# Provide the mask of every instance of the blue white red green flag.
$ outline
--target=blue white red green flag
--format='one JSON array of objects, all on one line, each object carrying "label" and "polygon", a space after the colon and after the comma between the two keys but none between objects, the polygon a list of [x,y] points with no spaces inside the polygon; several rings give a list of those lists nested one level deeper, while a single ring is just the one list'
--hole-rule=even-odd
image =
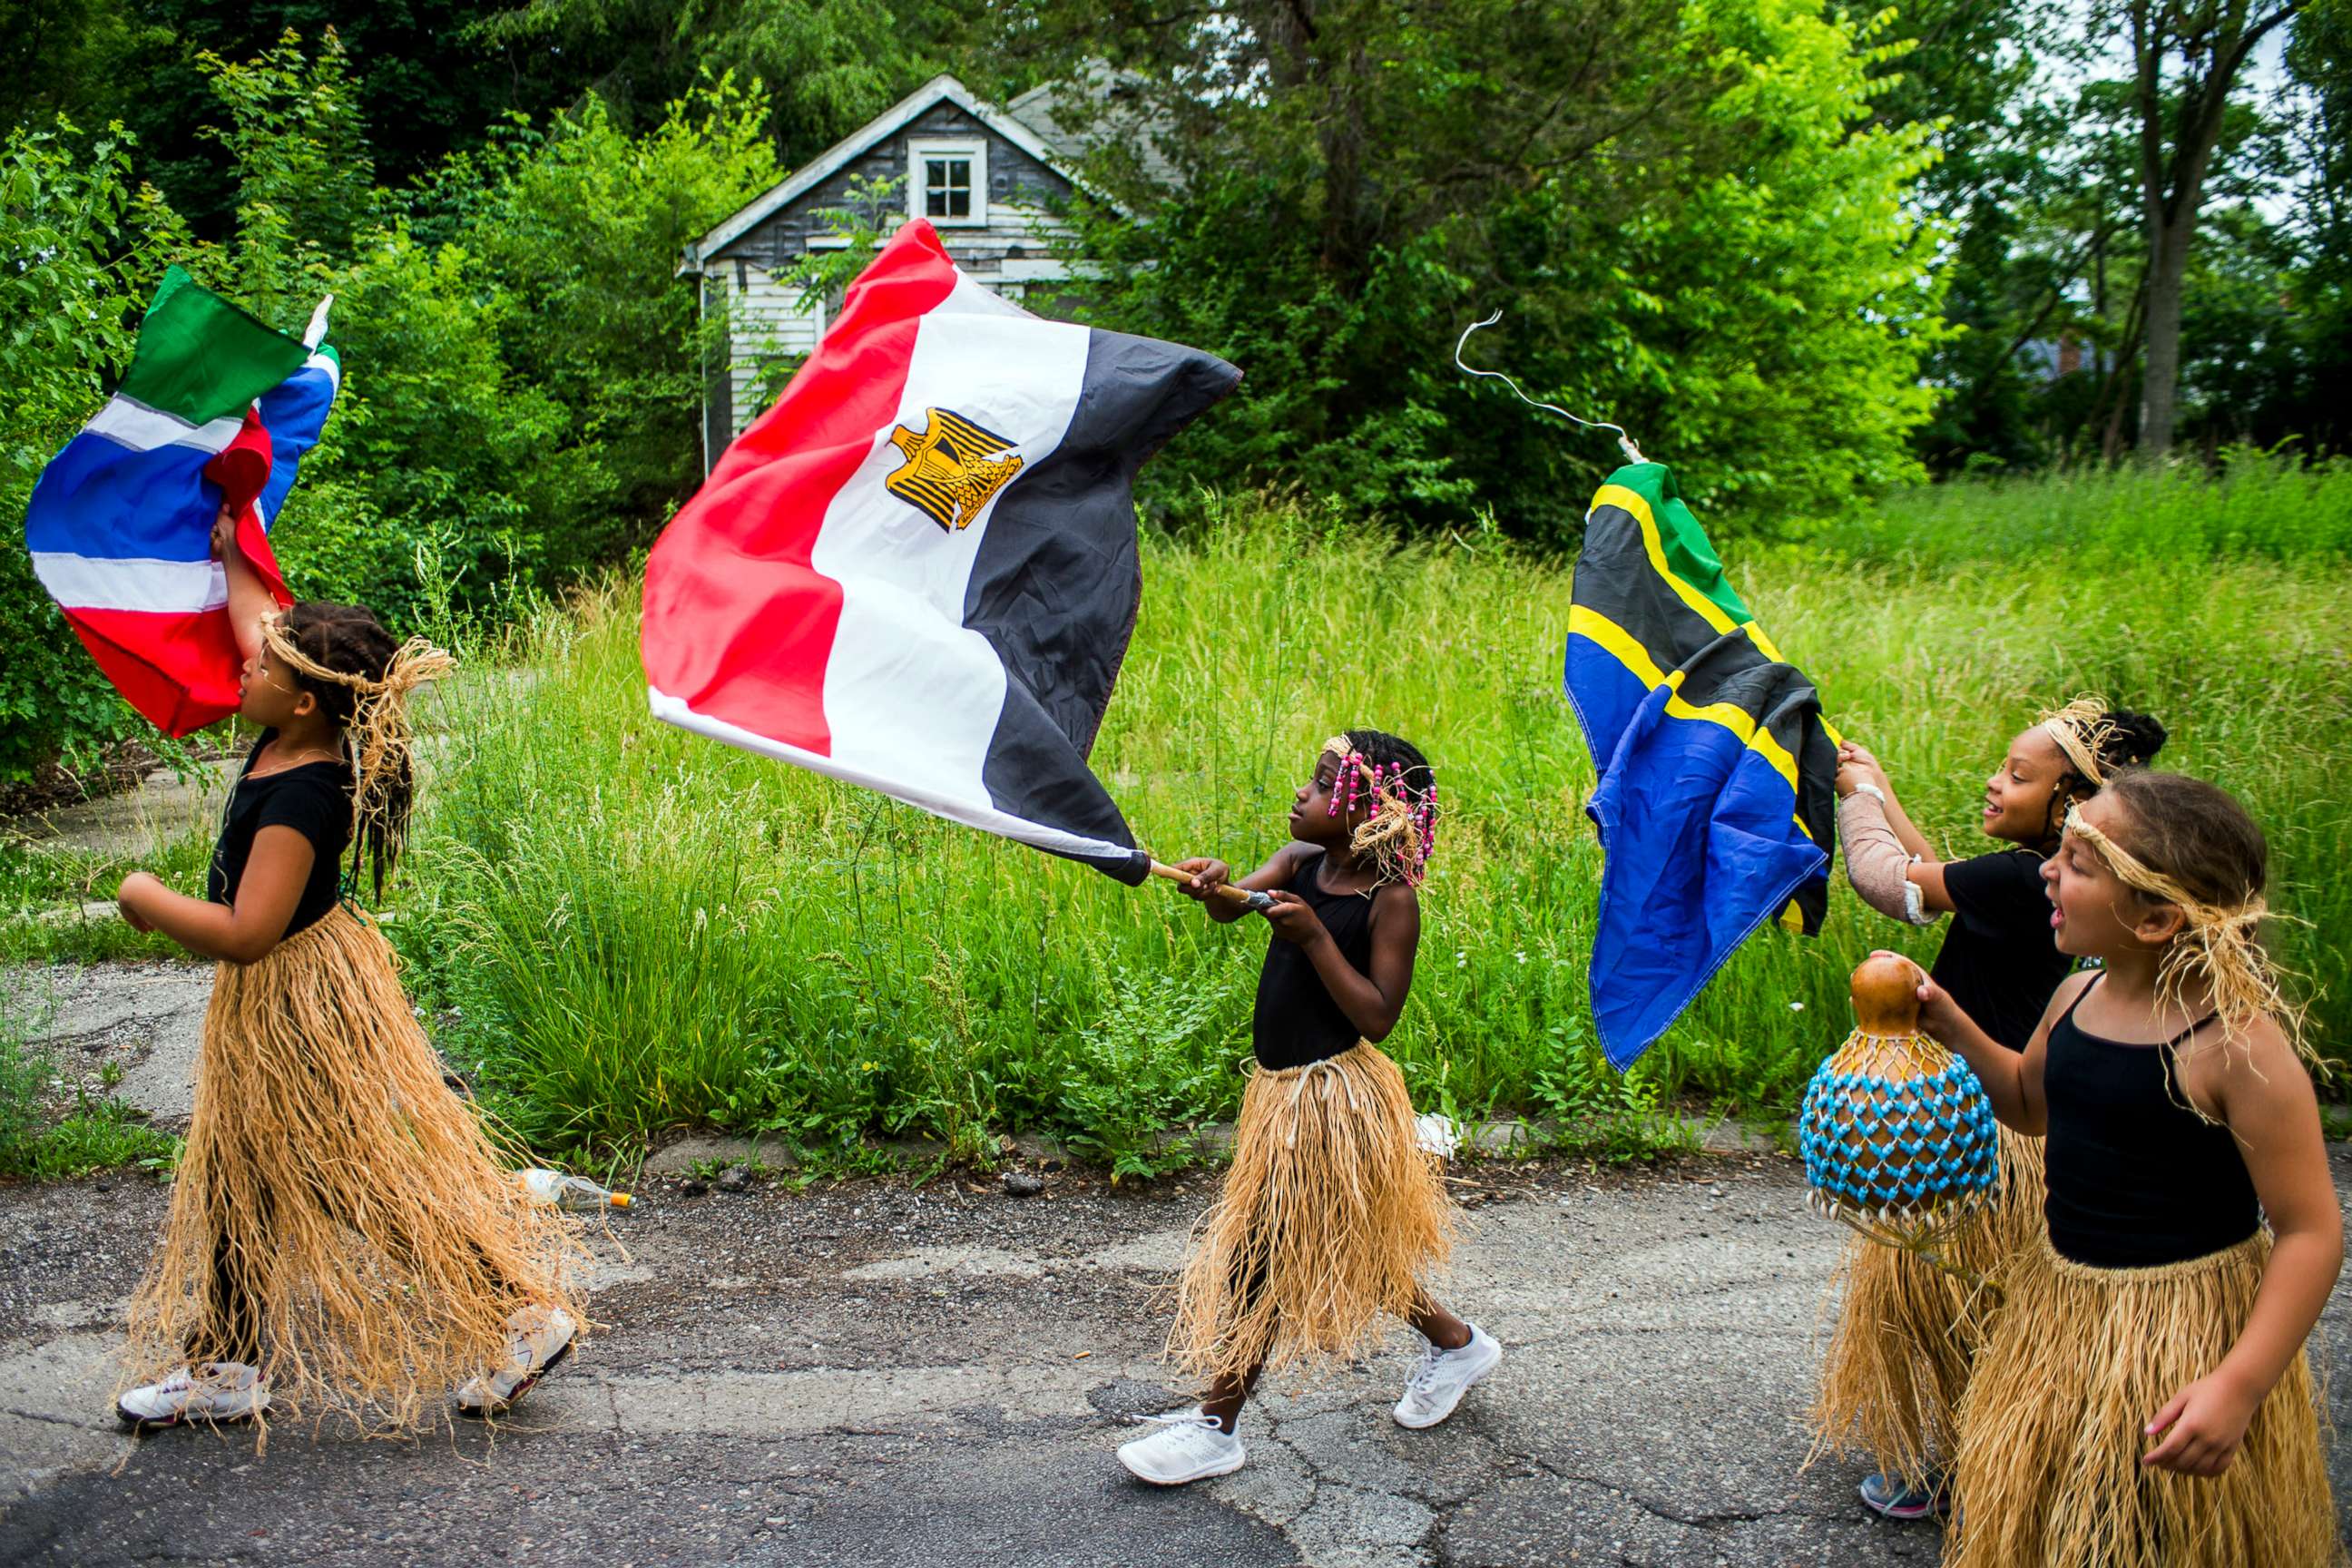
[{"label": "blue white red green flag", "polygon": [[282,605],[290,601],[268,538],[305,454],[317,442],[340,384],[339,359],[322,343],[324,305],[307,341],[279,331],[197,284],[176,266],[168,270],[144,318],[132,363],[113,396],[44,469],[29,502],[25,532],[35,572],[97,662],[130,703],[167,733],[182,736],[234,712],[241,662],[226,614],[226,574],[211,554],[213,523],[225,500],[238,516],[237,543]]}]

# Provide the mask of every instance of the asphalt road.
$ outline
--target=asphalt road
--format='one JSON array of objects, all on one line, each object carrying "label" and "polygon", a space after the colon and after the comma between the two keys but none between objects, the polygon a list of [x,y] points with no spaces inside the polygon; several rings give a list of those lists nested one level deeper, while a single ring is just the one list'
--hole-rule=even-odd
[{"label": "asphalt road", "polygon": [[[1186,1404],[1157,1362],[1166,1286],[1207,1181],[1111,1189],[1093,1175],[1055,1172],[1033,1198],[964,1181],[689,1194],[666,1176],[599,1247],[594,1336],[494,1432],[462,1424],[407,1441],[367,1441],[278,1424],[263,1455],[248,1437],[184,1430],[132,1440],[113,1424],[111,1353],[123,1307],[160,1226],[167,1196],[143,1176],[0,1190],[0,1563],[141,1564],[181,1559],[292,1564],[755,1564],[927,1568],[953,1564],[1402,1564],[1864,1565],[1935,1562],[1937,1527],[1873,1521],[1853,1501],[1854,1463],[1804,1464],[1801,1422],[1823,1336],[1823,1294],[1843,1233],[1808,1213],[1793,1163],[1748,1154],[1628,1174],[1477,1163],[1455,1167],[1473,1225],[1446,1297],[1505,1343],[1507,1359],[1444,1427],[1410,1434],[1388,1418],[1412,1353],[1402,1329],[1370,1359],[1311,1384],[1272,1386],[1243,1419],[1250,1463],[1234,1476],[1169,1492],[1133,1482],[1112,1458],[1132,1415]],[[184,965],[109,965],[0,973],[0,994],[74,1082],[114,1089],[167,1125],[183,1119],[208,976]],[[2333,1380],[2338,1509],[2352,1498],[2352,1384]],[[2339,1290],[2315,1342],[2326,1363],[2352,1344],[2352,1291]],[[2352,1190],[2352,1152],[2336,1148],[2338,1192]]]},{"label": "asphalt road", "polygon": [[[817,1564],[1870,1564],[1933,1563],[1937,1527],[1874,1521],[1853,1501],[1853,1464],[1803,1465],[1800,1419],[1819,1352],[1821,1300],[1840,1236],[1806,1211],[1793,1164],[1753,1155],[1619,1176],[1576,1168],[1464,1168],[1475,1228],[1447,1295],[1506,1344],[1507,1359],[1445,1427],[1411,1434],[1388,1418],[1410,1355],[1402,1330],[1378,1355],[1311,1385],[1275,1388],[1244,1417],[1251,1462],[1234,1476],[1170,1492],[1132,1482],[1112,1458],[1128,1415],[1181,1403],[1156,1362],[1164,1286],[1205,1182],[1134,1191],[1062,1173],[1029,1199],[961,1182],[694,1194],[657,1185],[602,1255],[595,1337],[493,1433],[470,1425],[391,1443],[275,1426],[265,1455],[247,1437],[181,1430],[132,1440],[110,1417],[111,1331],[161,1219],[165,1196],[142,1178],[0,1190],[0,1563],[134,1564],[188,1558],[261,1563]],[[2352,1340],[2352,1313],[2340,1294],[2321,1331],[2332,1356]],[[2352,1497],[2351,1445],[2337,1442],[2337,1497]],[[2339,1190],[2352,1184],[2352,1158],[2336,1150]],[[2352,1424],[2340,1378],[2334,1425]]]}]

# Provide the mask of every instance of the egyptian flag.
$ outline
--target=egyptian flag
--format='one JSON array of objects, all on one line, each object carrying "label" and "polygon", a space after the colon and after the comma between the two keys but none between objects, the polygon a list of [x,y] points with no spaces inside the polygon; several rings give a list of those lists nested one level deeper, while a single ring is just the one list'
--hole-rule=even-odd
[{"label": "egyptian flag", "polygon": [[737,438],[653,548],[646,571],[641,647],[654,714],[683,728],[875,790],[940,816],[1093,865],[1132,885],[1150,866],[1087,760],[1130,637],[1141,591],[1131,484],[1145,458],[1239,382],[1234,367],[1192,348],[1037,319],[960,273],[928,223],[906,225],[848,289],[839,318],[775,404]]},{"label": "egyptian flag", "polygon": [[1622,1070],[1654,1044],[1743,940],[1777,911],[1788,927],[1813,935],[1825,911],[1834,817],[1835,745],[1810,679],[1785,660],[1725,578],[1722,566],[1664,465],[1643,463],[1619,468],[1595,494],[1573,579],[1564,685],[1584,731],[1600,781],[1588,806],[1605,856],[1589,988],[1597,1029],[1610,1060]]},{"label": "egyptian flag", "polygon": [[313,319],[310,342],[278,332],[172,267],[145,315],[131,364],[116,394],[45,468],[30,498],[25,531],[35,573],[106,675],[131,705],[169,735],[184,735],[235,712],[242,659],[226,613],[226,575],[210,552],[214,521],[225,500],[237,516],[237,543],[281,605],[291,603],[267,534],[295,479],[300,458],[316,443],[339,386],[340,368],[332,349],[310,346],[324,331],[324,305]]}]

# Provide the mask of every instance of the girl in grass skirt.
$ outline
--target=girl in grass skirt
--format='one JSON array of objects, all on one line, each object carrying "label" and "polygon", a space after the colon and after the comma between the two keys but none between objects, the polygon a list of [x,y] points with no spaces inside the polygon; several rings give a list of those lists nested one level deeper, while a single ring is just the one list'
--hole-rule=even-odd
[{"label": "girl in grass skirt", "polygon": [[342,900],[341,852],[372,868],[377,896],[404,844],[413,784],[405,700],[451,662],[420,640],[398,647],[368,610],[307,602],[280,613],[236,542],[226,511],[215,534],[243,655],[239,712],[263,728],[229,798],[204,900],[184,896],[143,871],[126,879],[119,896],[124,919],[219,963],[199,1056],[194,1111],[163,1240],[131,1305],[127,1382],[159,1379],[119,1393],[119,1414],[138,1427],[340,1412],[367,1429],[412,1428],[456,1391],[461,1411],[485,1415],[504,1408],[568,1347],[577,1317],[566,1278],[570,1240],[553,1212],[532,1208],[473,1110],[452,1092],[400,986],[391,948],[373,923]]},{"label": "girl in grass skirt", "polygon": [[[1837,778],[1840,838],[1850,879],[1869,905],[1888,916],[1918,925],[1952,916],[1932,974],[1990,1037],[2011,1051],[2022,1050],[2072,962],[2053,944],[2040,868],[2057,845],[2067,808],[2093,795],[2115,772],[2149,761],[2167,737],[2158,721],[2084,697],[2049,713],[2014,739],[1986,784],[1981,831],[2007,847],[1963,860],[1944,862],[1906,816],[1879,762],[1860,745],[1845,744]],[[1880,1466],[1860,1487],[1864,1505],[1891,1519],[1920,1518],[1940,1507],[1972,1356],[1988,1329],[1998,1293],[1979,1286],[2011,1251],[2040,1245],[2042,1196],[2041,1142],[2001,1128],[2001,1183],[1992,1202],[1958,1218],[1938,1249],[1942,1263],[1857,1237],[1849,1240],[1836,1279],[1840,1308],[1811,1416],[1817,1449],[1859,1447]]]},{"label": "girl in grass skirt", "polygon": [[2006,1301],[1970,1380],[1960,1414],[1956,1518],[1945,1545],[1948,1568],[2296,1568],[2343,1563],[2305,1342],[2340,1271],[2343,1231],[2296,1010],[2284,1000],[2259,941],[2267,853],[2261,831],[2229,795],[2197,780],[2134,771],[2071,812],[2062,848],[2044,868],[2057,946],[2103,967],[2063,984],[2021,1057],[1990,1040],[1938,985],[1922,985],[1923,1026],[1974,1066],[2003,1122],[2046,1138],[2047,1235],[2005,1268]]},{"label": "girl in grass skirt", "polygon": [[[1454,1217],[1437,1158],[1422,1149],[1402,1073],[1376,1047],[1398,1021],[1410,985],[1421,925],[1416,889],[1433,842],[1437,795],[1431,765],[1412,744],[1378,731],[1350,730],[1327,742],[1293,801],[1287,847],[1238,884],[1276,900],[1265,914],[1274,934],[1261,975],[1252,1028],[1256,1068],[1244,1096],[1233,1161],[1218,1201],[1199,1224],[1180,1284],[1171,1356],[1208,1385],[1199,1407],[1149,1418],[1160,1430],[1121,1447],[1119,1459],[1142,1480],[1171,1486],[1238,1469],[1247,1456],[1234,1430],[1244,1403],[1264,1372],[1346,1356],[1366,1347],[1383,1315],[1402,1317],[1423,1336],[1424,1349],[1393,1412],[1398,1424],[1420,1429],[1441,1423],[1502,1355],[1495,1341],[1433,1300],[1425,1280],[1449,1256]],[[1222,861],[1192,859],[1185,889],[1219,922],[1241,918],[1241,905],[1212,897],[1230,874]]]}]

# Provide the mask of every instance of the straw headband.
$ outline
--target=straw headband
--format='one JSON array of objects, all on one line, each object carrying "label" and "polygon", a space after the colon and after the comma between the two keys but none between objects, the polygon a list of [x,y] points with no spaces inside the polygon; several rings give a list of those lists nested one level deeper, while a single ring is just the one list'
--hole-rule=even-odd
[{"label": "straw headband", "polygon": [[271,655],[304,679],[342,687],[358,694],[347,731],[356,785],[353,792],[353,837],[355,846],[369,820],[385,809],[385,792],[379,786],[387,768],[404,756],[412,737],[407,710],[408,695],[422,686],[453,671],[455,658],[422,637],[413,637],[397,649],[381,679],[334,670],[317,663],[299,649],[286,628],[283,610],[262,619],[263,639]]},{"label": "straw headband", "polygon": [[1416,803],[1405,778],[1405,763],[1376,764],[1366,759],[1344,732],[1324,742],[1318,752],[1336,755],[1340,763],[1328,815],[1339,817],[1370,797],[1372,816],[1352,832],[1350,852],[1370,860],[1379,871],[1377,884],[1397,879],[1414,887],[1422,880],[1433,847],[1437,795],[1433,765],[1428,768],[1433,782]]},{"label": "straw headband", "polygon": [[2084,694],[2042,716],[2041,728],[2055,742],[2074,769],[2095,789],[2104,787],[2107,780],[2098,756],[2101,749],[2118,731],[2101,698]]},{"label": "straw headband", "polygon": [[2265,900],[2257,894],[2232,907],[2202,901],[2173,878],[2155,869],[2082,818],[2079,806],[2068,809],[2065,834],[2091,849],[2120,881],[2148,897],[2180,908],[2188,925],[2160,962],[2157,987],[2158,1005],[2189,1012],[2183,994],[2193,983],[2203,983],[2226,1039],[2242,1036],[2259,1016],[2274,1018],[2297,1053],[2311,1058],[2304,1037],[2303,1009],[2285,999],[2276,970],[2260,942],[2260,927],[2269,914]]}]

